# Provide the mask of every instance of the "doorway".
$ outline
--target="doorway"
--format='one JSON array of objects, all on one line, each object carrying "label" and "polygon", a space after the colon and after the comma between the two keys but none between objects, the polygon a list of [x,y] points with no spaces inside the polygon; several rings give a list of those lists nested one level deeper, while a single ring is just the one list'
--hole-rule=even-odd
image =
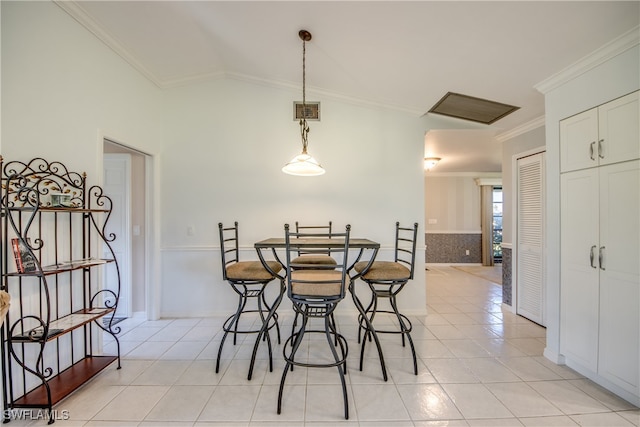
[{"label": "doorway", "polygon": [[[148,309],[147,304],[147,251],[146,236],[148,209],[146,205],[146,163],[148,155],[104,138],[103,149],[104,191],[114,202],[114,208],[106,232],[115,234],[116,251],[119,256],[120,279],[121,283],[118,309],[115,316],[119,318],[134,317],[146,318]],[[114,287],[113,281],[106,277],[105,287]]]},{"label": "doorway", "polygon": [[492,235],[493,259],[494,263],[502,263],[502,246],[503,224],[503,194],[501,186],[494,186],[492,192],[493,217],[492,224]]}]

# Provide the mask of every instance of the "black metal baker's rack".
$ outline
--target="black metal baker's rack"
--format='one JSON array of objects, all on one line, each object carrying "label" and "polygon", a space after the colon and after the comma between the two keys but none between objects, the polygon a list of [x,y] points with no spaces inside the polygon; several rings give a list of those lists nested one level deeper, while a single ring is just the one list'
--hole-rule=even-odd
[{"label": "black metal baker's rack", "polygon": [[[98,185],[87,187],[86,174],[71,172],[60,162],[36,158],[26,162],[17,161],[5,162],[0,155],[1,184],[0,193],[0,289],[11,295],[11,305],[0,330],[2,367],[3,422],[11,421],[15,411],[43,410],[49,423],[56,421],[53,406],[115,361],[120,369],[119,327],[112,325],[120,294],[120,272],[112,244],[117,236],[104,232],[112,210],[112,201]],[[102,355],[98,345],[102,331],[111,335],[115,343],[115,355]],[[110,269],[110,287],[105,287],[105,269]],[[29,263],[19,262],[15,245],[23,251],[20,260],[28,259]]]}]

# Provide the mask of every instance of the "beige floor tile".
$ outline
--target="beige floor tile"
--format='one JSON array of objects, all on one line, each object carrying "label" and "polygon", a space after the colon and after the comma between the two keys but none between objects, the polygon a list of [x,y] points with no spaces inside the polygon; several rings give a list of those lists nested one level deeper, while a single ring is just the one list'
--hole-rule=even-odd
[{"label": "beige floor tile", "polygon": [[562,415],[564,416],[550,416],[544,417],[540,416],[532,417],[523,417],[519,419],[524,426],[531,427],[564,427],[579,426],[570,417]]},{"label": "beige floor tile", "polygon": [[258,385],[217,386],[213,393],[200,414],[198,421],[215,421],[219,422],[236,421],[250,421],[261,387],[258,382]]},{"label": "beige floor tile", "polygon": [[485,418],[511,418],[515,416],[482,384],[445,384],[442,386],[456,406],[466,419]]},{"label": "beige floor tile", "polygon": [[197,420],[205,405],[215,390],[215,386],[200,386],[191,385],[187,386],[172,386],[145,418],[145,421],[193,421]]},{"label": "beige floor tile", "polygon": [[280,415],[277,412],[277,405],[278,401],[279,385],[267,385],[262,387],[259,394],[252,417],[252,426],[254,421],[270,421],[279,423],[284,422],[296,422],[300,423],[304,421],[305,413],[305,387],[301,385],[296,385],[286,384],[283,390],[283,397],[281,411]]},{"label": "beige floor tile", "polygon": [[128,353],[126,355],[125,359],[144,359],[155,360],[161,357],[174,343],[169,341],[157,342],[146,341],[137,346],[137,347]]},{"label": "beige floor tile", "polygon": [[412,420],[459,420],[463,418],[453,402],[440,385],[436,384],[422,384],[418,385],[398,385],[398,391],[409,413]]},{"label": "beige floor tile", "polygon": [[556,380],[562,379],[560,376],[539,363],[534,359],[530,357],[502,357],[498,360],[510,369],[524,381],[533,381]]},{"label": "beige floor tile", "polygon": [[438,382],[442,384],[449,383],[477,383],[479,380],[461,359],[450,358],[452,359],[429,359],[424,361],[426,365]]},{"label": "beige floor tile", "polygon": [[358,415],[358,419],[363,421],[406,420],[411,419],[395,385],[391,382],[390,384],[366,385],[356,384],[352,385],[356,409]]},{"label": "beige floor tile", "polygon": [[619,415],[631,422],[634,426],[640,426],[640,409],[635,409],[633,410],[623,411],[617,412],[618,414]]},{"label": "beige floor tile", "polygon": [[75,421],[82,420],[89,421],[104,408],[120,393],[127,387],[120,386],[90,383],[83,387],[82,392],[74,394],[57,405],[54,409],[60,412],[67,411],[69,415],[69,420]]},{"label": "beige floor tile", "polygon": [[[306,389],[305,414],[305,423],[310,422],[322,422],[331,423],[334,425],[346,421],[344,417],[344,408],[342,387],[339,385],[308,385]],[[355,409],[354,399],[353,394],[348,385],[347,390],[347,395],[349,411],[349,421],[360,420],[359,416]]]},{"label": "beige floor tile", "polygon": [[567,415],[608,412],[608,408],[598,401],[577,388],[568,381],[563,380],[557,381],[550,381],[532,382],[528,384],[544,397],[555,405]]},{"label": "beige floor tile", "polygon": [[463,360],[464,363],[479,380],[484,383],[505,382],[510,382],[519,381],[519,377],[498,360],[494,358],[471,358]]},{"label": "beige floor tile", "polygon": [[596,414],[573,415],[570,417],[581,426],[591,426],[614,427],[631,427],[633,424],[616,413],[600,413]]},{"label": "beige floor tile", "polygon": [[169,386],[130,386],[121,392],[102,409],[93,419],[93,421],[142,421],[168,390]]},{"label": "beige floor tile", "polygon": [[151,365],[132,382],[133,385],[173,385],[192,362],[188,361],[158,360]]},{"label": "beige floor tile", "polygon": [[486,386],[515,416],[520,417],[543,416],[559,416],[564,414],[554,405],[526,384],[521,382],[513,382],[511,383],[500,383],[486,384]]},{"label": "beige floor tile", "polygon": [[215,373],[215,362],[208,360],[195,360],[186,368],[176,381],[174,385],[217,385],[221,379],[221,375]]},{"label": "beige floor tile", "polygon": [[453,354],[458,358],[469,358],[476,357],[485,358],[490,356],[489,352],[474,341],[467,339],[460,340],[460,339],[453,340],[440,340],[446,347],[450,349]]},{"label": "beige floor tile", "polygon": [[159,357],[163,360],[195,360],[205,347],[207,343],[203,341],[178,341]]}]

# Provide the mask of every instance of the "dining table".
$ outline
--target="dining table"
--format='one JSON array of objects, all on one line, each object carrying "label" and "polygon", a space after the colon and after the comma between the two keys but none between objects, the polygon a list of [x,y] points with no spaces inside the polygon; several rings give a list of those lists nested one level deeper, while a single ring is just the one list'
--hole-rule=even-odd
[{"label": "dining table", "polygon": [[[383,379],[387,381],[388,377],[382,349],[376,332],[367,315],[364,307],[356,291],[356,282],[358,278],[365,274],[373,264],[380,247],[379,243],[366,238],[349,238],[349,250],[357,250],[357,256],[349,265],[348,269],[349,281],[348,289],[352,297],[355,306],[359,313],[359,322],[364,322],[376,345],[380,361]],[[272,257],[281,264],[286,272],[286,264],[281,259],[278,252],[286,249],[286,242],[284,237],[272,237],[256,242],[254,246],[258,256],[264,267],[280,281],[280,290],[265,319],[256,339],[249,368],[248,380],[251,380],[256,357],[260,341],[268,333],[270,320],[275,314],[286,292],[286,276],[272,270],[267,263],[267,254],[272,253],[268,258]],[[344,247],[344,238],[302,238],[296,240],[296,248],[305,249],[340,247]],[[358,273],[353,268],[357,262],[364,260],[365,255],[369,259],[365,269]],[[359,369],[363,371],[363,357],[361,357]],[[270,363],[270,372],[274,368]],[[364,345],[361,350],[364,351]]]}]

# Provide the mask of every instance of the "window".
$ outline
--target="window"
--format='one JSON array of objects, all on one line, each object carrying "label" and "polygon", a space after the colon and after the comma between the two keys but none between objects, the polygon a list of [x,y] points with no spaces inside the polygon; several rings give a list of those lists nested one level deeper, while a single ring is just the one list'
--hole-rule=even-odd
[{"label": "window", "polygon": [[492,223],[493,227],[492,245],[494,262],[502,262],[502,247],[501,249],[502,240],[503,207],[502,187],[494,187],[492,196],[493,212],[493,219]]}]

